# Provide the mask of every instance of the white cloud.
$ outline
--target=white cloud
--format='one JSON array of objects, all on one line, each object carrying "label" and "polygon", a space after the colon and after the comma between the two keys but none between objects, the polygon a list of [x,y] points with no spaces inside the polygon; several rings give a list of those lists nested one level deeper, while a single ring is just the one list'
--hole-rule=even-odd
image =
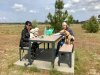
[{"label": "white cloud", "polygon": [[19,4],[15,3],[12,8],[16,10],[14,11],[26,11],[26,8],[22,5],[24,4]]},{"label": "white cloud", "polygon": [[89,2],[93,2],[98,0],[86,0]]},{"label": "white cloud", "polygon": [[0,17],[0,19],[4,20],[7,19],[7,18],[3,16],[4,17]]},{"label": "white cloud", "polygon": [[55,8],[54,6],[46,6],[44,9],[47,11],[51,12],[56,9]]},{"label": "white cloud", "polygon": [[94,9],[99,10],[100,10],[100,5],[96,5],[94,8]]},{"label": "white cloud", "polygon": [[86,8],[83,7],[81,10],[86,11]]},{"label": "white cloud", "polygon": [[77,3],[81,2],[79,1],[81,0],[72,0],[72,2]]},{"label": "white cloud", "polygon": [[73,5],[70,3],[68,3],[64,5],[64,8],[69,8]]},{"label": "white cloud", "polygon": [[29,13],[34,13],[35,14],[39,12],[34,10],[33,10],[29,10]]},{"label": "white cloud", "polygon": [[7,19],[5,16],[0,16],[0,22],[5,22]]},{"label": "white cloud", "polygon": [[72,9],[67,11],[71,12],[69,13],[75,13],[76,11]]},{"label": "white cloud", "polygon": [[[68,11],[69,10],[71,10],[71,11],[72,12],[74,12],[73,10],[74,10],[75,10],[75,13],[76,12],[80,12],[84,11],[89,12],[93,11],[93,13],[95,13],[99,12],[100,14],[100,0],[82,0],[84,1],[80,0],[68,0],[65,5],[64,7],[66,7]],[[72,10],[71,9],[73,9]]]}]

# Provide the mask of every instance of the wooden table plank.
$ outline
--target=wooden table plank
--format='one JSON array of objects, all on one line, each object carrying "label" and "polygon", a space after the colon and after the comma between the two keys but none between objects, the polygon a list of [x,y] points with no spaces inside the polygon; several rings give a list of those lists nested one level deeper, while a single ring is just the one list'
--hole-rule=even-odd
[{"label": "wooden table plank", "polygon": [[44,36],[43,38],[39,37],[35,38],[31,38],[30,40],[39,41],[49,41],[50,42],[58,40],[61,36],[62,35],[56,35],[58,36],[54,35],[50,35],[52,36]]}]

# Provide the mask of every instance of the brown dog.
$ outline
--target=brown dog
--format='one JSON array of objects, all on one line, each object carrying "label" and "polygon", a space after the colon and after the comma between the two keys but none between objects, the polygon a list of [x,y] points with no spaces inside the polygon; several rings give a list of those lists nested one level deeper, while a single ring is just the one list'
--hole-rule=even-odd
[{"label": "brown dog", "polygon": [[65,30],[61,30],[60,33],[61,35],[62,33],[65,37],[65,43],[68,43],[70,46],[71,42],[70,39],[71,41],[71,36],[69,32]]}]

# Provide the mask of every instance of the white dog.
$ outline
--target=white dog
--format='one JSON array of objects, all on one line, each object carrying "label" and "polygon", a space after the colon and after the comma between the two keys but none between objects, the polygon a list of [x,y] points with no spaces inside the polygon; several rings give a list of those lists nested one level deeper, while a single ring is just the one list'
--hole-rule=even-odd
[{"label": "white dog", "polygon": [[35,29],[31,29],[30,32],[30,38],[33,38],[38,37],[39,33],[38,35],[39,28],[33,28]]}]

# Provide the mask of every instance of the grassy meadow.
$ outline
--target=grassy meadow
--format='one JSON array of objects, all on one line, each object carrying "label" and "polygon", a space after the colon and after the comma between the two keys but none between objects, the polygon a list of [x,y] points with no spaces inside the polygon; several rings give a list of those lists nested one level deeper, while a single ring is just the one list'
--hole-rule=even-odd
[{"label": "grassy meadow", "polygon": [[[18,50],[19,43],[21,31],[22,30],[24,26],[22,25],[2,25],[1,23],[0,28],[0,75],[67,75],[65,74],[64,74],[55,70],[45,71],[47,70],[40,70],[35,67],[29,68],[16,66],[12,64],[15,62],[19,59],[19,55]],[[75,52],[75,75],[100,75],[100,32],[96,33],[86,33],[83,29],[82,31],[81,25],[72,25],[71,27],[74,32],[75,36],[75,50],[74,48]],[[43,32],[45,25],[38,25],[38,26],[40,29],[40,35],[44,33]]]}]

